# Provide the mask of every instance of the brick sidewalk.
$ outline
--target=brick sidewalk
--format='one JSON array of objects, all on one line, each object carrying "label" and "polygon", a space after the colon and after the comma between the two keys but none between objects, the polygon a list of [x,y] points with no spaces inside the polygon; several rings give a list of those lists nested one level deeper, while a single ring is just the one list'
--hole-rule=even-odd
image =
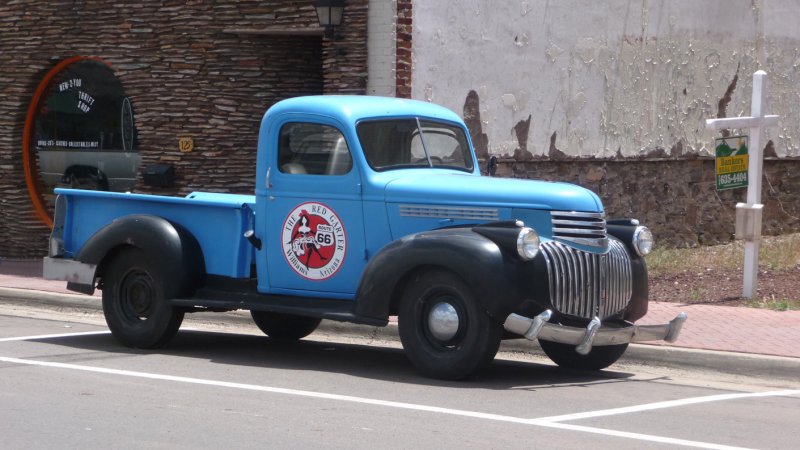
[{"label": "brick sidewalk", "polygon": [[653,343],[657,345],[670,345],[689,348],[792,357],[800,358],[800,311],[774,311],[762,309],[708,305],[654,302],[650,304],[648,315],[638,323],[656,323],[670,320],[681,311],[688,313],[688,319],[683,328],[679,339],[675,344]]},{"label": "brick sidewalk", "polygon": [[[674,318],[679,312],[684,311],[689,317],[677,342],[673,343],[658,342],[651,344],[666,346],[800,358],[800,311],[790,311],[780,312],[752,308],[658,302],[651,302],[647,315],[637,323],[643,324],[664,323]],[[0,265],[0,287],[12,288],[59,293],[75,293],[66,290],[66,282],[42,280],[41,260],[1,260]]]}]

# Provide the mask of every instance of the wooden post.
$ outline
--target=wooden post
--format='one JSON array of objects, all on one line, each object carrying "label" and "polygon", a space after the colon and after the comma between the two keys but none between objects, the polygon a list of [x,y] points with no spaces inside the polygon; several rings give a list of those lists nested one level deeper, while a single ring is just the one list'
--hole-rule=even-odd
[{"label": "wooden post", "polygon": [[761,236],[761,214],[763,206],[761,202],[761,190],[763,163],[763,151],[761,141],[762,128],[769,126],[777,126],[779,115],[765,115],[766,103],[766,84],[767,74],[762,69],[753,74],[753,88],[751,104],[751,117],[744,117],[713,119],[706,120],[707,128],[715,130],[730,128],[750,128],[750,134],[747,198],[747,203],[743,205],[737,205],[737,222],[743,225],[742,233],[745,241],[744,278],[742,297],[747,298],[755,297],[757,290],[758,258]]}]

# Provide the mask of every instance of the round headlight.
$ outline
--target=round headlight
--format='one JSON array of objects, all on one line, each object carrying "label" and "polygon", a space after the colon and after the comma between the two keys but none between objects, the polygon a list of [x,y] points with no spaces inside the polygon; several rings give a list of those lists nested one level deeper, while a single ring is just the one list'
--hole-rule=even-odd
[{"label": "round headlight", "polygon": [[646,227],[639,225],[634,232],[633,237],[633,245],[635,249],[640,256],[644,256],[650,253],[654,245],[654,240],[652,232]]},{"label": "round headlight", "polygon": [[517,243],[517,250],[520,257],[526,260],[531,260],[538,254],[540,242],[538,234],[532,229],[527,227],[523,227],[518,234]]}]

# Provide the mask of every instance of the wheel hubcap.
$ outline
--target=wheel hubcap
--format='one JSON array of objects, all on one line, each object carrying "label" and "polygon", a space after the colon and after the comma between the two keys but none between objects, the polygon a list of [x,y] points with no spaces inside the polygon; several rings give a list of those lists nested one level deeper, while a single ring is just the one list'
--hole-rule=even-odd
[{"label": "wheel hubcap", "polygon": [[455,337],[459,329],[459,316],[457,311],[454,306],[449,303],[441,302],[431,308],[428,317],[428,325],[431,335],[438,340],[445,342],[449,341]]},{"label": "wheel hubcap", "polygon": [[152,288],[152,281],[146,273],[133,273],[124,279],[121,291],[123,302],[123,307],[130,319],[147,319],[151,314],[154,302],[154,294]]}]

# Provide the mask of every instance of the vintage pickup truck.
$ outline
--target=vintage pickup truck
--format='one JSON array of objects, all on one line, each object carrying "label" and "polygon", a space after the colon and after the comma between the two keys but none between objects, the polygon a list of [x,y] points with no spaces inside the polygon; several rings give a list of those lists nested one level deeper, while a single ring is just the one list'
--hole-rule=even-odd
[{"label": "vintage pickup truck", "polygon": [[666,324],[639,326],[633,323],[647,312],[648,284],[644,258],[654,244],[650,231],[633,219],[606,220],[602,202],[593,192],[572,184],[482,176],[465,125],[457,114],[426,102],[362,96],[316,96],[283,100],[266,111],[259,132],[255,195],[194,192],[183,198],[138,194],[59,189],[55,210],[55,223],[43,269],[47,278],[67,281],[69,289],[88,294],[101,289],[105,317],[112,334],[127,347],[151,348],[165,345],[176,333],[186,312],[249,309],[257,326],[273,339],[300,339],[313,332],[323,318],[384,327],[397,314],[400,339],[411,362],[426,376],[448,379],[467,378],[493,360],[502,339],[520,337],[537,340],[548,356],[560,366],[597,371],[614,363],[632,341],[676,339],[686,317],[682,314]]}]

